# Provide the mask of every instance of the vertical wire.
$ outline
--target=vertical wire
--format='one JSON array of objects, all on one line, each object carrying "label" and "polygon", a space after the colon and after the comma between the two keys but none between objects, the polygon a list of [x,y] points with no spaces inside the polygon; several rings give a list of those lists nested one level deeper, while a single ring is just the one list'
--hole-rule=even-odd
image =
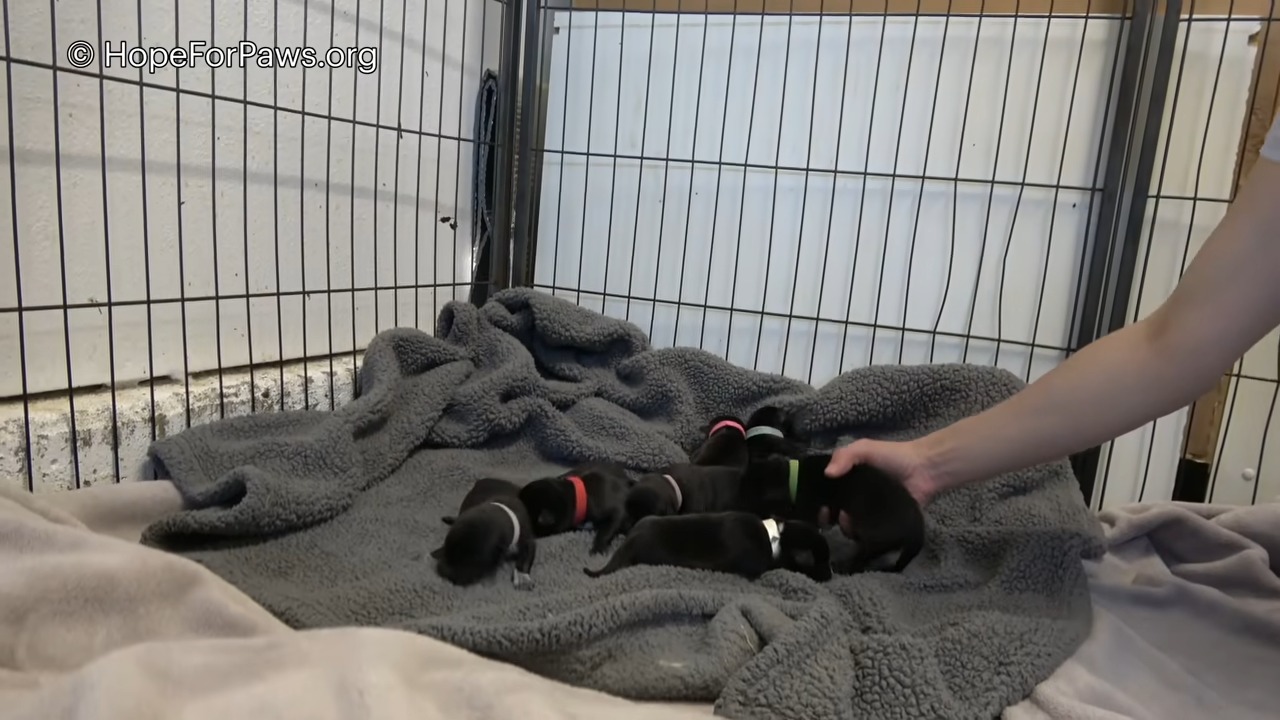
[{"label": "vertical wire", "polygon": [[[729,58],[726,64],[724,104],[721,117],[719,150],[716,165],[716,182],[711,216],[712,224],[709,242],[706,283],[703,300],[704,307],[709,304],[709,296],[711,277],[711,268],[714,257],[715,238],[718,225],[718,215],[720,191],[724,165],[724,154],[730,91],[737,25],[738,11],[738,0],[734,0],[729,42]],[[706,313],[704,309],[703,323],[700,331],[698,348],[705,348]],[[746,171],[744,167],[743,173],[744,183]]]},{"label": "vertical wire", "polygon": [[[656,25],[656,15],[649,13],[650,30],[646,64],[645,90],[642,114],[642,124],[639,150],[637,154],[641,159],[637,161],[637,181],[635,211],[632,236],[631,257],[631,265],[628,272],[624,319],[630,322],[630,313],[633,296],[640,203],[642,192],[647,140],[648,114],[653,65],[653,48]],[[556,279],[559,267],[558,258],[559,211],[563,190],[563,172],[565,153],[565,137],[564,132],[568,125],[567,114],[569,89],[568,85],[571,43],[573,34],[571,29],[566,49],[565,98],[565,111],[562,122],[560,188],[557,194],[557,225],[555,265],[553,269],[553,286],[557,285]],[[677,10],[679,13],[682,0],[677,0]],[[656,291],[652,310],[656,312]],[[572,14],[570,14],[570,28],[572,28]],[[736,25],[736,14],[732,22]],[[738,0],[734,0],[735,4],[735,11]]]},{"label": "vertical wire", "polygon": [[977,273],[973,298],[970,304],[969,313],[962,353],[962,362],[967,362],[973,331],[973,325],[976,314],[977,300],[980,292],[987,241],[990,229],[991,213],[1002,145],[1004,123],[1007,108],[1017,30],[1021,0],[1016,0],[1015,9],[1010,36],[1009,55],[1006,71],[1000,116],[995,137],[996,145],[993,159],[991,180],[988,185],[988,196],[983,229],[977,264]]},{"label": "vertical wire", "polygon": [[[884,240],[881,253],[868,356],[868,366],[874,365],[874,355],[879,322],[887,257],[889,251],[894,199],[902,141],[902,132],[905,125],[906,109],[909,94],[911,71],[913,67],[915,42],[918,30],[919,16],[918,12],[913,16],[912,29],[908,52],[908,59],[905,78],[903,84],[903,96],[897,133],[895,137],[892,169],[889,183]],[[900,333],[900,349],[906,345],[906,316],[904,307],[902,329]],[[919,0],[917,0],[917,12],[919,8]],[[921,178],[922,188],[925,181]],[[911,271],[908,267],[908,278]]]},{"label": "vertical wire", "polygon": [[887,2],[881,17],[876,69],[873,81],[871,103],[868,116],[868,130],[864,160],[861,173],[862,179],[857,221],[854,235],[855,243],[850,272],[850,287],[844,323],[845,331],[841,340],[841,348],[836,374],[843,373],[855,285],[862,225],[865,209],[867,186],[870,179],[869,165],[875,122],[875,108],[877,100],[881,66],[883,61],[884,42],[889,18]]},{"label": "vertical wire", "polygon": [[1092,8],[1093,0],[1088,0],[1083,20],[1074,76],[1068,104],[1067,118],[1063,135],[1063,143],[1050,212],[1049,227],[1045,256],[1031,338],[1032,344],[1028,360],[1027,372],[1024,378],[1025,382],[1030,383],[1038,334],[1043,308],[1049,268],[1052,256],[1052,244],[1056,226],[1056,215],[1064,173],[1067,148],[1069,144],[1075,101],[1081,72],[1084,48],[1087,37]]},{"label": "vertical wire", "polygon": [[[582,275],[584,263],[586,240],[586,219],[588,203],[590,166],[592,161],[590,146],[593,127],[594,93],[596,70],[596,55],[598,51],[598,12],[593,12],[593,36],[592,40],[591,73],[589,84],[586,133],[586,145],[584,159],[582,218],[579,229],[579,260],[577,277],[575,283],[575,303],[581,305],[582,291]],[[656,316],[656,281],[654,310]],[[678,36],[679,20],[677,15],[677,40]],[[652,322],[649,335],[652,340]],[[660,248],[661,240],[661,231],[658,240]],[[673,89],[674,87],[674,70],[673,72]]]},{"label": "vertical wire", "polygon": [[[381,122],[381,103],[383,83],[380,72],[376,76],[374,136],[374,158],[372,200],[372,230],[374,309],[374,334],[381,332],[380,313],[381,291],[378,252],[379,248],[378,221],[380,177],[380,142],[382,133]],[[379,0],[378,55],[381,59],[383,52],[383,38],[385,23],[385,0]]]},{"label": "vertical wire", "polygon": [[[183,207],[185,203],[182,191],[183,184],[182,175],[181,95],[180,69],[175,65],[174,88],[175,112],[175,174],[177,194],[177,234],[179,273],[179,293],[182,334],[185,427],[189,428],[192,424],[191,404],[189,344],[187,316],[185,258],[185,242],[183,230]],[[178,9],[179,0],[175,0],[174,9],[174,45],[180,47],[180,21]]]},{"label": "vertical wire", "polygon": [[[901,341],[899,347],[898,364],[903,364],[908,327],[910,291],[915,252],[926,180],[922,177],[920,181],[919,192],[917,196],[916,210],[908,256],[907,273],[903,295],[904,301]],[[937,103],[951,16],[952,1],[948,0],[948,7],[944,22],[937,71],[935,75],[935,84],[930,106],[930,116],[923,158],[921,176],[927,176],[934,123],[937,113]],[[959,143],[963,148],[963,135]],[[917,12],[921,3],[917,2]],[[904,93],[904,111],[905,109],[905,91]],[[886,229],[886,238],[888,231],[888,223]]]},{"label": "vertical wire", "polygon": [[[619,66],[617,92],[617,101],[615,107],[615,129],[611,162],[609,213],[605,238],[605,251],[604,278],[602,284],[602,293],[607,293],[609,289],[609,274],[611,267],[612,234],[617,184],[617,164],[620,138],[622,97],[623,91],[623,74],[625,59],[625,39],[627,32],[627,14],[625,1],[620,14],[620,32],[618,58]],[[706,26],[704,17],[703,52],[705,53]],[[606,296],[602,296],[602,308]],[[643,156],[643,148],[639,154]]]},{"label": "vertical wire", "polygon": [[[352,93],[352,120],[350,158],[350,182],[351,194],[349,248],[349,262],[351,297],[351,335],[352,345],[351,370],[354,384],[353,394],[358,391],[358,376],[357,359],[359,347],[357,339],[357,316],[355,263],[356,265],[355,246],[356,186],[357,137],[359,126],[356,122],[359,116],[358,103],[359,71],[353,72]],[[353,22],[355,30],[353,46],[359,48],[359,32],[361,21],[361,0],[356,0],[356,10]],[[375,308],[377,303],[376,290],[376,266],[375,268],[374,296]]]},{"label": "vertical wire", "polygon": [[[796,257],[793,272],[786,324],[784,333],[782,357],[780,371],[785,374],[795,306],[796,292],[802,255],[804,226],[807,213],[807,197],[812,166],[813,142],[813,129],[816,113],[817,84],[822,44],[822,33],[825,17],[825,0],[821,0],[819,7],[818,27],[815,48],[813,79],[811,84],[809,128],[806,134],[807,146],[803,173],[801,201],[797,236]],[[816,302],[814,316],[814,329],[815,345],[820,323],[822,304],[821,289]],[[760,329],[757,339],[757,356],[761,340],[764,317],[762,313]],[[826,264],[824,254],[824,261],[820,276],[825,276]],[[781,142],[782,130],[780,122],[779,131],[779,146]],[[762,293],[762,311],[766,297]],[[788,20],[790,37],[791,14]],[[794,13],[794,0],[790,10]]]},{"label": "vertical wire", "polygon": [[[392,216],[393,312],[393,325],[399,328],[399,297],[400,291],[398,249],[399,241],[400,197],[399,192],[400,182],[400,162],[404,130],[403,103],[405,91],[404,63],[407,42],[406,31],[408,0],[402,0],[400,24],[400,42],[396,120],[395,157],[393,175]],[[425,16],[425,3],[423,11]]]},{"label": "vertical wire", "polygon": [[[684,236],[681,246],[682,250],[681,267],[677,289],[676,314],[673,331],[673,346],[678,342],[680,320],[684,303],[683,291],[688,257],[688,245],[689,229],[692,211],[696,169],[698,164],[697,149],[697,142],[701,105],[706,52],[706,39],[709,16],[704,14],[702,18],[703,29],[700,43],[700,47],[693,128],[693,136],[691,146],[689,188],[686,200],[686,218]],[[706,309],[704,304],[702,317],[704,327],[706,320]],[[708,265],[708,277],[711,272]]]},{"label": "vertical wire", "polygon": [[[298,229],[300,268],[302,355],[302,368],[303,410],[310,410],[310,384],[308,340],[309,330],[307,319],[307,306],[310,299],[307,288],[305,230],[306,156],[307,152],[306,137],[306,113],[307,109],[306,96],[306,67],[304,63],[300,67],[300,82],[301,86],[299,123],[300,127],[299,144],[299,206]],[[309,0],[303,0],[302,39],[302,46],[307,48],[307,35],[309,20]]]},{"label": "vertical wire", "polygon": [[[1045,25],[1045,32],[1033,98],[1022,176],[1020,180],[1011,218],[1008,236],[1003,254],[996,298],[997,302],[996,319],[996,339],[993,366],[999,367],[1000,354],[1003,337],[1003,317],[1005,286],[1009,256],[1014,242],[1017,221],[1025,193],[1032,147],[1034,146],[1034,132],[1038,115],[1038,109],[1049,36],[1052,30],[1053,15],[1051,6]],[[1035,353],[1036,337],[1033,332],[1028,349],[1028,368],[1030,368]],[[1052,234],[1052,224],[1047,239],[1047,247],[1051,250]],[[1050,255],[1047,249],[1046,258]]]},{"label": "vertical wire", "polygon": [[[1147,240],[1138,281],[1137,293],[1131,323],[1136,322],[1141,314],[1150,259],[1155,242],[1155,229],[1158,224],[1159,210],[1163,195],[1170,151],[1172,147],[1173,132],[1179,117],[1177,110],[1181,97],[1182,81],[1191,44],[1191,32],[1194,24],[1187,24],[1185,37],[1170,109],[1168,127],[1165,131],[1165,147],[1161,161],[1161,169],[1156,181],[1156,195],[1152,204],[1151,218],[1147,234]],[[1148,443],[1144,473],[1139,489],[1138,503],[1144,498],[1153,456],[1154,446],[1153,442]],[[1149,424],[1154,442],[1154,433],[1159,423],[1159,419]],[[1191,0],[1189,8],[1189,16],[1194,17],[1195,7],[1195,0]],[[1107,468],[1109,474],[1110,455]],[[1226,34],[1224,32],[1224,51]],[[1204,156],[1202,147],[1201,161]]]},{"label": "vertical wire", "polygon": [[[1076,264],[1077,269],[1075,285],[1077,296],[1072,304],[1068,328],[1075,328],[1080,313],[1079,290],[1084,284],[1084,276],[1090,244],[1088,234],[1094,223],[1094,206],[1101,193],[1098,183],[1103,166],[1102,158],[1107,146],[1108,133],[1105,123],[1102,128],[1094,160],[1089,199],[1085,216],[1086,220],[1082,233],[1082,239],[1079,258]],[[1102,117],[1111,119],[1112,101],[1116,99],[1116,83],[1121,60],[1121,52],[1125,45],[1127,31],[1122,24],[1116,35],[1115,46],[1110,66],[1111,70]],[[1114,441],[1106,443],[1109,462]],[[1080,348],[1069,348],[1066,357]],[[1093,508],[1093,497],[1084,499]],[[1104,486],[1108,474],[1104,470],[1103,481]],[[1099,495],[1099,507],[1103,497]],[[1097,469],[1093,479],[1097,480]]]},{"label": "vertical wire", "polygon": [[50,23],[52,56],[55,60],[55,67],[51,70],[53,109],[53,122],[57,212],[58,218],[59,253],[64,341],[69,409],[70,447],[73,466],[75,488],[81,488],[81,476],[75,403],[75,387],[73,378],[68,299],[69,286],[67,277],[66,248],[63,196],[60,110],[57,59],[57,33],[56,0],[50,0]]},{"label": "vertical wire", "polygon": [[[1201,141],[1201,149],[1191,201],[1191,210],[1186,240],[1184,246],[1184,270],[1187,259],[1185,254],[1188,250],[1199,203],[1202,164],[1208,140],[1208,132],[1212,114],[1212,103],[1216,98],[1216,93],[1221,73],[1227,38],[1229,34],[1230,25],[1229,20],[1223,31],[1223,44],[1221,49],[1207,116],[1205,132]],[[1231,399],[1219,438],[1219,445],[1225,446],[1239,393],[1242,380],[1239,376],[1239,371],[1243,371],[1244,360],[1243,355],[1234,365],[1239,369],[1235,378],[1235,392],[1231,393]],[[1223,455],[1215,449],[1215,455],[1207,500],[1212,503]],[[1230,6],[1234,9],[1234,0]]]},{"label": "vertical wire", "polygon": [[[324,207],[325,221],[325,256],[326,298],[327,312],[326,316],[329,401],[329,410],[336,409],[336,388],[333,340],[333,315],[334,289],[332,279],[332,236],[331,232],[332,218],[331,205],[332,159],[333,99],[333,81],[336,70],[332,67],[328,67],[326,123],[325,200]],[[329,47],[334,47],[337,9],[330,3]]]},{"label": "vertical wire", "polygon": [[420,83],[419,90],[419,118],[417,140],[417,157],[415,165],[415,174],[416,180],[414,209],[415,215],[413,248],[414,266],[414,327],[421,329],[420,312],[421,308],[420,291],[421,287],[420,248],[421,243],[422,187],[422,150],[425,143],[425,79],[427,75],[426,57],[427,53],[427,30],[428,6],[424,3],[422,7],[423,14],[421,36],[421,66],[419,72]]},{"label": "vertical wire", "polygon": [[[574,30],[573,12],[568,15],[568,28],[565,53],[564,98],[561,119],[562,130],[559,149],[559,160],[558,186],[556,198],[555,231],[553,238],[553,261],[551,285],[553,294],[559,286],[558,278],[559,272],[559,238],[564,192],[564,167],[569,156],[565,153],[569,120],[569,97],[574,88],[570,81],[570,70],[572,66],[572,42]],[[628,289],[627,319],[629,320],[630,296],[630,283]],[[652,61],[652,19],[651,22],[650,55],[649,60]],[[645,109],[647,125],[647,84]],[[509,9],[504,6],[504,18]],[[643,155],[643,134],[642,137],[642,149],[640,154]],[[634,259],[634,236],[633,238],[633,261]],[[497,252],[496,247],[490,252]],[[638,199],[637,201],[637,219],[638,215]],[[641,171],[643,167],[643,161],[641,161]],[[589,163],[589,157],[584,161]]]},{"label": "vertical wire", "polygon": [[[1115,440],[1113,439],[1108,450],[1106,462],[1102,464],[1103,475],[1099,490],[1099,507],[1104,506],[1107,495],[1107,487],[1109,482],[1111,465],[1114,457]],[[1145,76],[1147,61],[1150,54],[1144,54],[1141,60],[1138,77],[1142,78]],[[1104,268],[1105,274],[1109,275],[1111,271],[1111,264],[1114,258],[1108,255]],[[1155,25],[1157,16],[1153,13],[1148,18],[1149,27],[1146,32],[1150,32],[1150,27]],[[1145,81],[1140,78],[1137,91],[1141,95]],[[1113,219],[1113,223],[1118,223],[1119,217]],[[1124,163],[1128,164],[1128,157]],[[1135,121],[1130,120],[1130,125]]]},{"label": "vertical wire", "polygon": [[974,40],[974,48],[971,56],[968,80],[959,134],[954,176],[952,183],[951,228],[948,251],[946,255],[946,272],[942,296],[930,339],[929,364],[934,362],[939,332],[949,297],[954,268],[953,260],[958,223],[959,190],[962,162],[974,77],[976,70],[976,58],[981,36],[986,0],[982,0],[977,18]]},{"label": "vertical wire", "polygon": [[[783,122],[785,115],[787,85],[789,78],[789,61],[794,4],[794,0],[790,0],[789,11],[787,17],[787,33],[784,48],[784,61],[782,71],[783,80],[778,115],[779,120],[777,141],[775,145],[773,191],[770,206],[770,218],[765,257],[766,261],[765,277],[761,293],[761,303],[755,353],[753,361],[753,369],[759,369],[759,355],[763,332],[763,326],[766,320],[767,293],[770,276],[768,262],[772,254],[777,205],[780,153],[783,135]],[[797,258],[802,244],[802,236],[797,237]],[[803,212],[800,221],[800,229],[803,230]],[[781,369],[785,370],[785,352]],[[806,175],[806,192],[807,190],[807,173]]]},{"label": "vertical wire", "polygon": [[[106,144],[105,71],[101,57],[99,57],[98,79],[99,127],[103,215],[103,251],[107,310],[108,340],[108,364],[111,399],[111,445],[114,480],[120,482],[121,472],[119,450],[119,419],[115,362],[114,323],[114,298],[113,294],[109,210]],[[102,13],[102,0],[96,2],[96,15],[97,47],[103,48]]]},{"label": "vertical wire", "polygon": [[[1258,90],[1261,81],[1261,72],[1269,45],[1269,37],[1275,13],[1275,1],[1272,0],[1267,18],[1262,21],[1263,25],[1262,38],[1258,44],[1261,48],[1252,78],[1252,90],[1247,100],[1251,106],[1256,99]],[[1277,393],[1280,393],[1280,380],[1273,389],[1273,396],[1264,429],[1259,451],[1258,464],[1259,475],[1254,478],[1255,485],[1251,503],[1256,505],[1258,489],[1261,484],[1261,470],[1269,429],[1275,409]],[[1233,203],[1240,184],[1244,163],[1236,162],[1228,196],[1228,203]],[[1255,117],[1251,112],[1246,118],[1242,140],[1250,136]],[[1188,415],[1187,426],[1188,434],[1195,415],[1195,404],[1192,404]],[[1181,267],[1185,271],[1189,249],[1189,237],[1184,249]],[[1229,427],[1220,434],[1224,443]],[[1237,364],[1243,372],[1243,356]],[[1280,94],[1280,80],[1277,80],[1276,92]],[[1280,365],[1277,369],[1277,378],[1280,378]],[[1278,363],[1280,363],[1280,348],[1278,348]],[[1232,21],[1228,19],[1228,30]],[[1219,455],[1215,447],[1215,458]],[[1208,500],[1212,499],[1212,491]]]},{"label": "vertical wire", "polygon": [[[759,28],[753,70],[753,83],[751,97],[751,106],[748,120],[746,144],[744,150],[742,172],[742,183],[739,206],[738,231],[740,239],[745,213],[745,205],[748,177],[750,170],[750,150],[753,133],[756,104],[758,97],[759,71],[760,57],[763,45],[763,31],[765,23],[765,15],[762,11],[759,17]],[[733,336],[733,321],[736,305],[736,291],[741,258],[741,242],[739,238],[738,248],[735,253],[734,270],[731,285],[728,319],[726,330],[725,359],[730,358]]]},{"label": "vertical wire", "polygon": [[[242,147],[242,176],[243,266],[246,316],[246,335],[249,371],[250,397],[250,413],[256,413],[257,397],[255,379],[252,323],[253,319],[250,280],[250,257],[248,196],[249,174],[248,168],[249,158],[248,147],[249,141],[248,118],[248,62],[242,65],[242,91],[245,102],[242,107],[243,142]],[[249,0],[242,0],[243,18],[242,39],[248,40]],[[143,153],[143,205],[144,243],[146,235],[145,149]],[[152,439],[155,440],[154,423],[154,370],[152,370]],[[139,43],[141,47],[141,32],[142,0],[138,0]],[[150,333],[151,324],[150,294],[148,289],[148,328]],[[143,147],[145,148],[145,127],[143,133]],[[142,114],[140,89],[140,120]],[[147,270],[148,282],[151,273]]]},{"label": "vertical wire", "polygon": [[[17,310],[19,352],[19,364],[21,375],[24,445],[27,490],[35,493],[35,484],[32,451],[33,446],[31,433],[30,398],[26,357],[25,316],[21,270],[21,245],[19,238],[15,133],[14,128],[14,112],[12,60],[7,60],[5,64],[6,86],[6,100],[10,193],[14,262],[15,293]],[[11,43],[8,0],[0,0],[3,12],[5,48],[12,49]]]},{"label": "vertical wire", "polygon": [[[455,224],[461,208],[461,160],[463,137],[462,125],[465,88],[465,79],[467,24],[469,17],[469,0],[463,0],[463,18],[461,32],[459,84],[458,93],[458,113],[455,146],[455,179],[454,208]],[[455,227],[451,224],[450,244],[451,248],[451,264],[449,272],[450,282],[450,300],[457,300],[459,290],[457,252],[457,235]],[[518,182],[532,182],[532,178],[517,178]],[[468,266],[474,266],[474,257],[471,257]],[[438,134],[443,134],[442,127],[437,127]],[[527,72],[534,72],[531,68]],[[524,112],[531,112],[527,108]],[[472,147],[474,152],[474,141]],[[434,225],[439,226],[438,222]]]},{"label": "vertical wire", "polygon": [[[214,294],[215,330],[215,349],[218,374],[219,419],[226,417],[225,398],[224,367],[222,345],[220,274],[220,265],[218,261],[217,218],[217,156],[218,134],[216,110],[217,104],[216,67],[210,63],[210,126],[211,132],[210,155],[210,166],[211,238]],[[210,45],[215,45],[216,19],[213,0],[210,0]],[[101,9],[102,0],[98,0],[99,14]]]},{"label": "vertical wire", "polygon": [[[279,409],[282,413],[286,407],[286,398],[284,366],[282,295],[280,252],[280,208],[279,147],[280,143],[279,126],[279,92],[278,67],[273,63],[272,72],[272,141],[273,149],[273,203],[275,294],[277,314],[277,337],[279,384],[278,392],[279,402]],[[273,0],[273,46],[279,47],[279,0]]]},{"label": "vertical wire", "polygon": [[[828,209],[828,220],[824,237],[822,271],[819,283],[817,316],[821,318],[821,306],[825,288],[835,204],[840,175],[839,153],[842,146],[842,136],[845,104],[849,76],[848,72],[852,41],[853,27],[853,17],[849,16],[843,67],[841,75],[841,89],[835,143],[835,153],[833,158],[831,199]],[[809,353],[810,359],[807,382],[812,384],[820,322],[815,322],[814,340]],[[847,324],[843,329],[847,335]],[[857,241],[855,237],[855,258]]]},{"label": "vertical wire", "polygon": [[[438,315],[439,290],[439,230],[440,226],[439,213],[441,162],[443,150],[443,106],[446,71],[448,10],[450,2],[443,3],[443,16],[441,36],[441,53],[439,99],[437,103],[438,113],[436,133],[436,159],[435,194],[436,199],[434,216],[436,220],[433,224],[432,259],[432,308],[433,318]],[[498,250],[494,248],[491,252]]]},{"label": "vertical wire", "polygon": [[[673,46],[671,90],[668,108],[668,119],[665,149],[663,156],[663,178],[659,217],[653,288],[652,307],[648,336],[652,343],[659,303],[658,283],[661,273],[661,263],[665,222],[667,193],[670,169],[671,141],[674,123],[677,77],[679,73],[679,43],[682,14],[677,14]],[[682,299],[677,292],[675,303],[675,312],[678,319]],[[675,338],[673,333],[672,343],[674,346]],[[584,207],[584,228],[585,226],[585,205]],[[588,145],[591,138],[588,133]],[[696,127],[694,136],[696,141]]]},{"label": "vertical wire", "polygon": [[1276,379],[1273,384],[1273,392],[1266,420],[1263,428],[1256,466],[1257,469],[1253,481],[1254,485],[1250,505],[1256,505],[1258,501],[1258,495],[1263,479],[1263,465],[1271,424],[1274,416],[1278,398],[1280,398],[1280,343],[1277,344],[1277,358]]}]

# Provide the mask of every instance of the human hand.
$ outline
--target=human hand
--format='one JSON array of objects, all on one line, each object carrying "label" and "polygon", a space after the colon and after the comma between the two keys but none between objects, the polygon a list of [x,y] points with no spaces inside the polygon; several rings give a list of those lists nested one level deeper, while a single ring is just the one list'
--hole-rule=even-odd
[{"label": "human hand", "polygon": [[[856,465],[870,465],[898,479],[921,506],[927,505],[941,488],[940,480],[928,469],[924,454],[916,443],[861,439],[842,447],[834,452],[825,472],[827,477],[838,477],[847,473]],[[837,521],[846,535],[850,534],[849,519],[842,512]],[[825,524],[830,520],[824,509],[820,522]]]}]

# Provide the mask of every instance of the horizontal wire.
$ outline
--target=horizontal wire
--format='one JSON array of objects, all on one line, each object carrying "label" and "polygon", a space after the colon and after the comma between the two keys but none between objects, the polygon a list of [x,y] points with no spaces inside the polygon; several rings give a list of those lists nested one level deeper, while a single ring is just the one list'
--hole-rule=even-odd
[{"label": "horizontal wire", "polygon": [[373,129],[396,132],[400,134],[482,145],[492,145],[493,143],[470,138],[434,132],[408,127],[333,115],[243,98],[181,86],[173,86],[75,68],[0,54],[0,62],[79,76],[96,80],[103,80],[123,85],[170,92],[181,95],[225,102],[298,116],[328,121],[335,121]]},{"label": "horizontal wire", "polygon": [[990,184],[1013,187],[1027,187],[1051,190],[1068,190],[1082,192],[1101,192],[1104,188],[1083,186],[1003,180],[996,178],[974,178],[885,172],[864,170],[853,170],[728,161],[685,158],[670,158],[648,155],[616,154],[571,150],[535,148],[539,153],[594,158],[605,160],[631,160],[669,164],[700,165],[714,167],[727,167],[785,172],[806,173],[813,175],[840,175],[852,177],[870,177],[901,180],[915,180],[986,185]]},{"label": "horizontal wire", "polygon": [[560,292],[569,292],[605,298],[695,309],[710,310],[785,319],[867,328],[877,328],[885,331],[949,337],[957,339],[967,339],[1063,353],[1068,351],[1068,347],[1016,340],[938,330],[910,328],[896,325],[877,324],[836,317],[831,318],[802,314],[726,306],[707,303],[694,303],[675,300],[667,300],[644,296],[534,283],[533,288]]},{"label": "horizontal wire", "polygon": [[261,292],[228,294],[128,300],[117,300],[111,303],[101,302],[92,302],[46,305],[29,305],[0,307],[0,314],[30,313],[51,311],[110,308],[235,300],[258,299],[270,299],[301,296],[353,293],[404,291],[419,289],[454,289],[461,286],[470,287],[470,282],[450,282],[452,283],[384,285],[352,288],[321,288],[272,292]]}]

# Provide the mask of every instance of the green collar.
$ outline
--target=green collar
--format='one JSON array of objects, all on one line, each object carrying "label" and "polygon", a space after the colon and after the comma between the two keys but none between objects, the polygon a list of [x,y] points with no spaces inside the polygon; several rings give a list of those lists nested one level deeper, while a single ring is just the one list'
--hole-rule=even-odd
[{"label": "green collar", "polygon": [[799,472],[799,461],[795,459],[789,459],[789,487],[790,499],[793,504],[796,502],[798,488]]}]

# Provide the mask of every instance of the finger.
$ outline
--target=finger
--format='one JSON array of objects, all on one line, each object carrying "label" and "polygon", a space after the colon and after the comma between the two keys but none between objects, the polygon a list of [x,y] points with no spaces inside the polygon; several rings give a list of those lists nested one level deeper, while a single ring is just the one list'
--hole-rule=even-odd
[{"label": "finger", "polygon": [[818,525],[824,527],[830,525],[830,516],[829,509],[825,506],[820,508],[818,516]]},{"label": "finger", "polygon": [[840,476],[848,472],[854,465],[857,454],[852,444],[836,450],[833,454],[825,470],[825,475],[832,478]]},{"label": "finger", "polygon": [[847,537],[853,538],[853,529],[852,522],[848,514],[843,511],[839,513],[838,522],[841,532]]}]

